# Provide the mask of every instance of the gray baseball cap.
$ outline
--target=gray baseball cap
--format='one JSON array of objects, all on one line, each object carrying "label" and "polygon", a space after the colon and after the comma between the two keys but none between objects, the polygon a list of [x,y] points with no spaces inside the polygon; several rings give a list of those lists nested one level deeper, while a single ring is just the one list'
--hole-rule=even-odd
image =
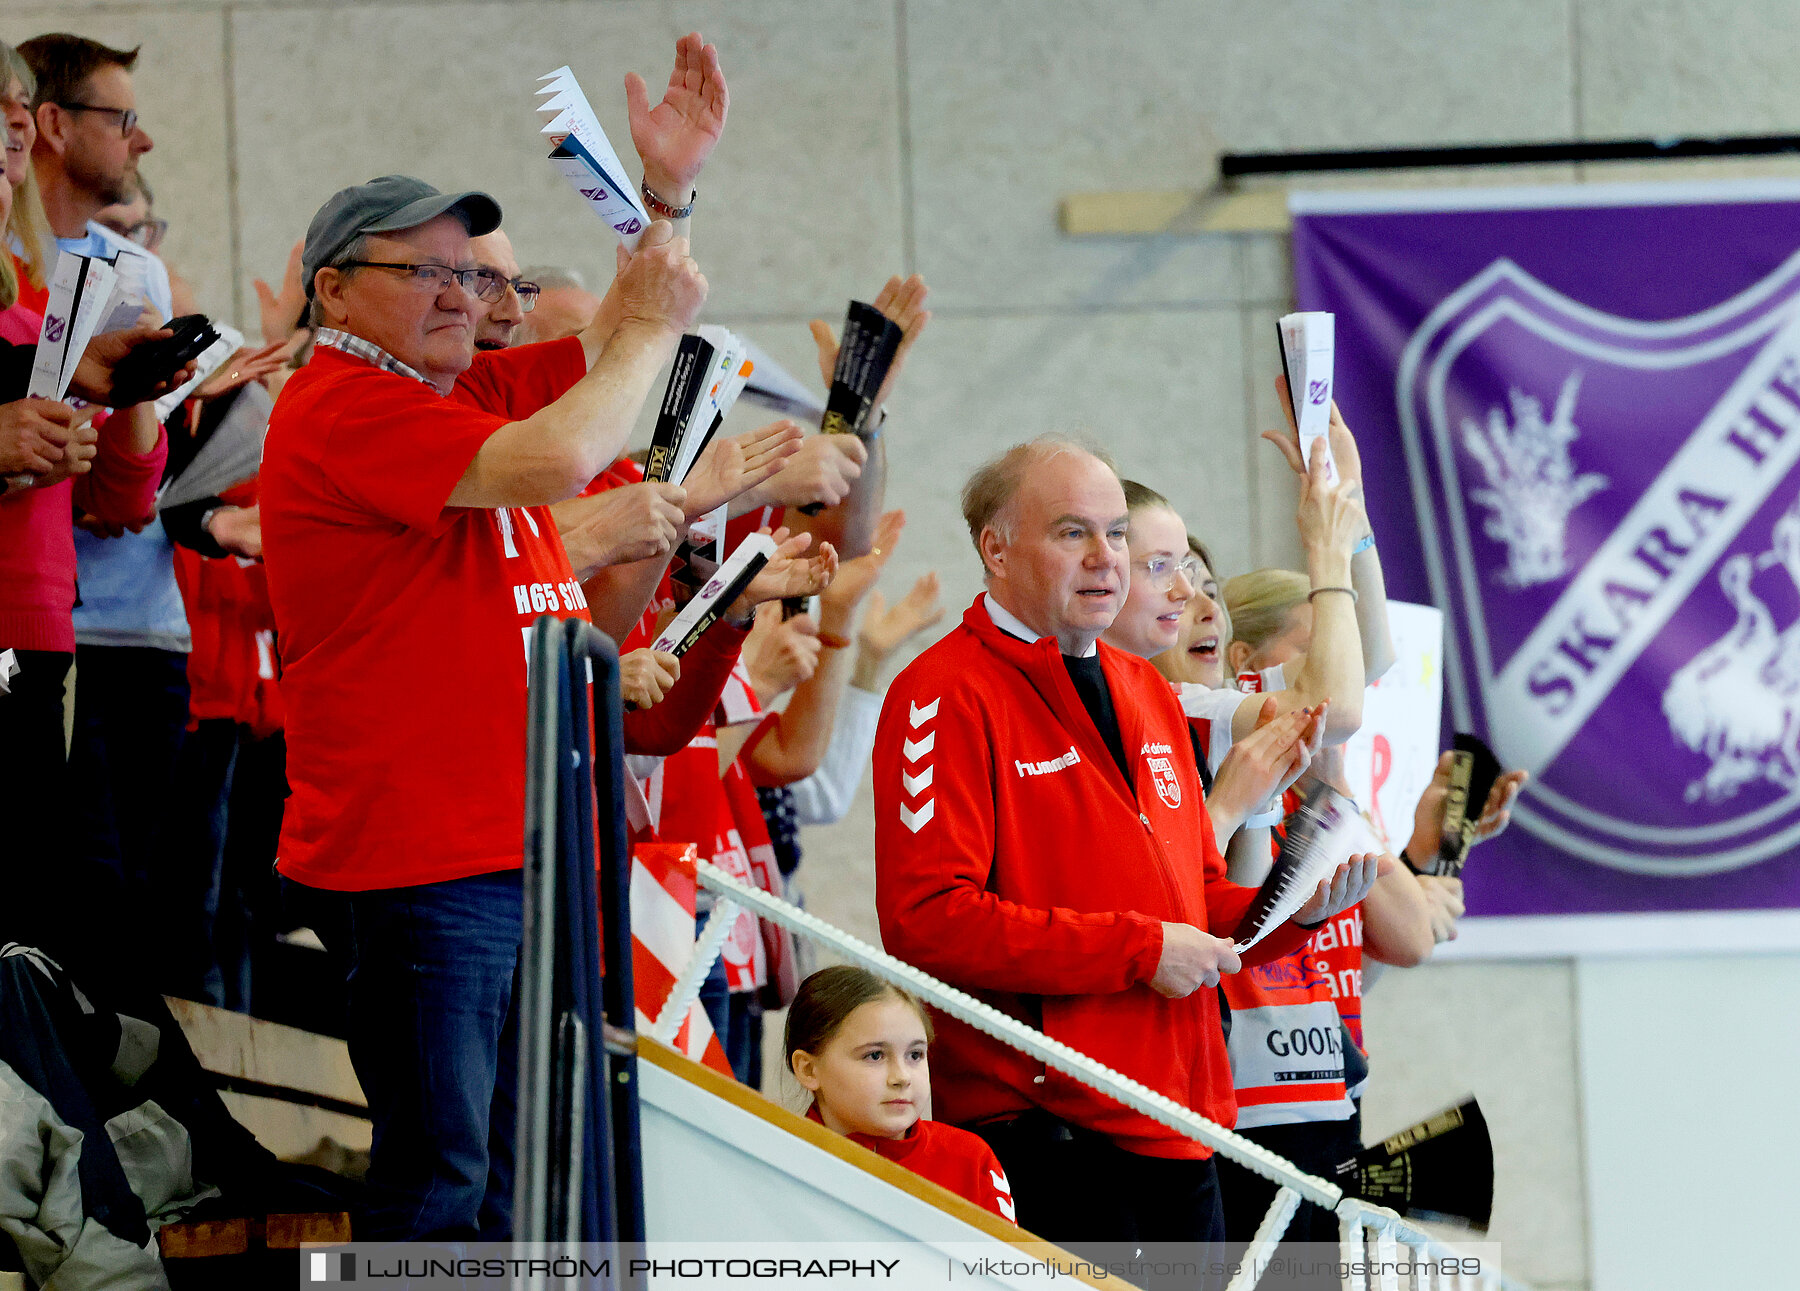
[{"label": "gray baseball cap", "polygon": [[320,208],[309,225],[303,249],[303,274],[308,299],[313,295],[313,281],[318,269],[327,265],[355,238],[366,233],[389,233],[413,228],[447,212],[459,215],[472,237],[495,231],[501,223],[501,209],[495,200],[485,192],[471,191],[445,194],[420,179],[392,174],[337,192]]}]

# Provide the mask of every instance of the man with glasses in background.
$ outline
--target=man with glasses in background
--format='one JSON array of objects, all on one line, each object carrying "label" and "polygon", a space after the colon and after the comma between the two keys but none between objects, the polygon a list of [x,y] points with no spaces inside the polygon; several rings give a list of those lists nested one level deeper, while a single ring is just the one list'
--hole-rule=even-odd
[{"label": "man with glasses in background", "polygon": [[[283,655],[290,791],[281,829],[279,869],[336,956],[350,963],[349,1042],[375,1125],[370,1179],[378,1200],[359,1238],[509,1237],[516,1028],[511,996],[521,939],[527,632],[546,603],[561,617],[590,617],[547,505],[575,495],[619,455],[660,370],[703,303],[707,284],[668,224],[654,223],[610,289],[606,323],[559,342],[474,354],[479,317],[519,291],[501,271],[483,267],[470,242],[498,228],[500,207],[483,192],[443,193],[417,179],[391,175],[336,193],[311,220],[301,268],[317,338],[314,358],[285,385],[270,421],[260,482],[266,572]],[[492,409],[533,409],[513,418]]]},{"label": "man with glasses in background", "polygon": [[477,351],[504,350],[515,343],[515,336],[526,315],[534,309],[540,293],[539,285],[523,277],[510,241],[504,231],[497,230],[472,240],[470,248],[478,266],[502,286],[499,296],[489,304],[484,315],[478,315],[474,335],[474,346]]},{"label": "man with glasses in background", "polygon": [[119,50],[79,36],[58,33],[39,36],[17,47],[38,81],[31,105],[37,129],[32,158],[45,211],[60,250],[113,259],[122,248],[146,255],[150,263],[145,295],[165,322],[172,312],[168,273],[151,245],[126,239],[94,220],[103,208],[134,200],[138,160],[154,143],[139,122],[131,73],[139,51]]},{"label": "man with glasses in background", "polygon": [[140,170],[134,172],[129,194],[126,198],[103,209],[95,215],[95,221],[136,246],[152,253],[160,254],[160,248],[169,226],[168,221],[154,216],[154,193],[149,183]]}]

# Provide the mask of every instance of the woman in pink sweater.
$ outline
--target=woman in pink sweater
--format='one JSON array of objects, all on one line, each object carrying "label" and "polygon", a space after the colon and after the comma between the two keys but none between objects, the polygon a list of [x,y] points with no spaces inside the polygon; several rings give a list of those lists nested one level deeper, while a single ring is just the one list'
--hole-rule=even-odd
[{"label": "woman in pink sweater", "polygon": [[[140,525],[152,517],[168,446],[151,402],[111,412],[96,429],[69,430],[82,419],[64,403],[24,400],[36,347],[0,341],[0,574],[0,661],[0,686],[0,743],[11,771],[6,789],[9,800],[26,806],[9,826],[7,853],[20,868],[0,878],[26,880],[46,872],[58,834],[68,820],[63,714],[64,682],[75,654],[72,611],[76,598],[76,563],[71,517],[76,506],[116,529]],[[91,344],[70,384],[75,397],[101,402],[109,395],[111,367],[136,344],[169,334],[161,329],[141,327],[103,337]],[[0,279],[0,335],[37,335],[42,318],[18,305],[6,287],[18,281],[16,261]],[[10,187],[0,182],[0,227],[10,204]]]}]

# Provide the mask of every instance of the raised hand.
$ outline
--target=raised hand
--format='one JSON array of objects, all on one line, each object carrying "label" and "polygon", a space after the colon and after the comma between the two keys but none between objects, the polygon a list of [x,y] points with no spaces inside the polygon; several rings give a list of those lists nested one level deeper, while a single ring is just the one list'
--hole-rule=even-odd
[{"label": "raised hand", "polygon": [[302,279],[304,239],[296,242],[290,252],[280,292],[273,291],[265,280],[255,279],[253,285],[258,298],[261,330],[265,343],[285,342],[297,331],[304,327],[305,285]]},{"label": "raised hand", "polygon": [[729,95],[716,50],[695,31],[677,41],[675,62],[663,100],[652,108],[644,79],[633,71],[624,77],[631,137],[644,167],[645,184],[661,199],[672,206],[685,205],[703,166],[721,137],[729,109]]},{"label": "raised hand", "polygon": [[[1293,922],[1304,925],[1316,925],[1349,909],[1366,897],[1381,869],[1383,854],[1367,853],[1353,856],[1338,866],[1334,874],[1320,882],[1312,897],[1293,915]],[[1390,868],[1400,863],[1392,858],[1386,858]]]},{"label": "raised hand", "polygon": [[1222,849],[1241,823],[1267,800],[1283,792],[1308,769],[1322,737],[1327,700],[1313,709],[1299,708],[1277,718],[1275,698],[1269,697],[1262,702],[1254,732],[1233,745],[1219,768],[1206,804]]},{"label": "raised hand", "polygon": [[642,482],[559,503],[553,512],[573,570],[584,579],[601,567],[663,557],[672,552],[686,519],[683,508],[686,490],[673,484]]},{"label": "raised hand", "polygon": [[[908,278],[891,277],[872,303],[882,314],[901,327],[903,336],[893,362],[873,403],[874,411],[884,407],[900,374],[909,351],[930,320],[932,314],[924,308],[929,291],[922,278],[915,274]],[[808,325],[818,348],[818,357],[822,378],[827,388],[831,386],[839,350],[839,340],[824,320],[815,319]]]},{"label": "raised hand", "polygon": [[680,666],[678,658],[671,654],[653,651],[647,648],[627,652],[619,660],[621,695],[626,704],[637,709],[649,708],[661,700],[679,678]]},{"label": "raised hand", "polygon": [[868,449],[857,436],[819,434],[805,437],[798,450],[769,480],[758,496],[766,504],[794,507],[816,504],[835,506],[847,497],[867,461]]},{"label": "raised hand", "polygon": [[1354,545],[1368,532],[1369,524],[1358,498],[1360,485],[1355,485],[1340,471],[1340,480],[1335,484],[1328,482],[1325,453],[1322,445],[1316,445],[1307,471],[1301,478],[1301,496],[1296,519],[1303,545],[1309,553],[1330,553],[1347,559]]},{"label": "raised hand", "polygon": [[742,621],[755,607],[766,601],[812,596],[829,586],[838,569],[838,555],[830,543],[823,541],[812,555],[805,554],[812,541],[812,534],[802,533],[791,536],[784,526],[770,534],[777,545],[776,553],[751,582],[728,613],[731,619]]},{"label": "raised hand", "polygon": [[752,628],[744,643],[741,654],[760,703],[766,705],[789,689],[810,679],[817,668],[822,647],[818,625],[808,613],[784,620],[780,602],[766,602],[758,608]]},{"label": "raised hand", "polygon": [[823,630],[839,635],[847,634],[856,610],[870,592],[894,550],[904,529],[906,521],[904,511],[894,510],[879,516],[870,552],[865,555],[843,562],[830,587],[822,594],[821,625]]},{"label": "raised hand", "polygon": [[254,381],[259,381],[284,367],[296,349],[295,338],[290,338],[260,347],[243,347],[221,364],[218,370],[195,390],[194,396],[204,400],[220,398]]},{"label": "raised hand", "polygon": [[799,425],[790,419],[782,419],[756,430],[734,437],[715,437],[700,454],[684,483],[687,490],[686,513],[690,520],[697,519],[769,480],[782,469],[784,461],[800,451],[805,436]]},{"label": "raised hand", "polygon": [[877,588],[869,594],[866,611],[858,636],[859,651],[873,656],[877,661],[885,659],[907,639],[940,621],[946,612],[939,603],[940,581],[938,573],[930,572],[920,577],[900,601],[889,607],[882,592]]},{"label": "raised hand", "polygon": [[1478,843],[1486,841],[1504,830],[1510,822],[1510,808],[1529,776],[1529,771],[1520,769],[1503,773],[1496,781],[1477,821],[1474,842]]},{"label": "raised hand", "polygon": [[672,224],[658,219],[646,230],[635,252],[624,262],[609,292],[609,299],[615,296],[620,324],[636,321],[652,324],[678,334],[687,331],[695,321],[707,295],[708,283],[689,253],[688,239],[674,236]]},{"label": "raised hand", "polygon": [[[1416,865],[1423,865],[1438,854],[1442,843],[1442,830],[1454,760],[1454,751],[1446,750],[1441,756],[1432,778],[1415,808],[1414,831],[1406,847],[1407,854]],[[1496,781],[1478,818],[1474,842],[1479,843],[1493,837],[1504,829],[1510,821],[1510,807],[1530,775],[1524,769],[1503,773]]]},{"label": "raised hand", "polygon": [[[1332,406],[1327,440],[1341,480],[1350,485],[1354,496],[1362,497],[1363,478],[1359,451],[1354,437],[1334,400]],[[1260,437],[1276,445],[1296,474],[1307,475],[1308,466],[1300,451],[1298,432],[1289,400],[1287,378],[1283,375],[1276,378],[1278,401],[1283,409],[1288,423],[1287,431],[1263,431]]]}]

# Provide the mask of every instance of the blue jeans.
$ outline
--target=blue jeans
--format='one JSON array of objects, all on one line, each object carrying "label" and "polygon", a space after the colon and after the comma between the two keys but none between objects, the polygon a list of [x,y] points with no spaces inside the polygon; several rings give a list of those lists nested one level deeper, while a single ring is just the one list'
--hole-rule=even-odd
[{"label": "blue jeans", "polygon": [[425,885],[355,893],[304,891],[306,905],[332,913],[313,925],[326,937],[348,941],[349,1043],[351,1059],[367,1096],[373,1127],[371,1212],[358,1240],[477,1239],[510,1240],[516,1106],[517,1027],[513,1002],[522,929],[521,872],[514,870]]}]

